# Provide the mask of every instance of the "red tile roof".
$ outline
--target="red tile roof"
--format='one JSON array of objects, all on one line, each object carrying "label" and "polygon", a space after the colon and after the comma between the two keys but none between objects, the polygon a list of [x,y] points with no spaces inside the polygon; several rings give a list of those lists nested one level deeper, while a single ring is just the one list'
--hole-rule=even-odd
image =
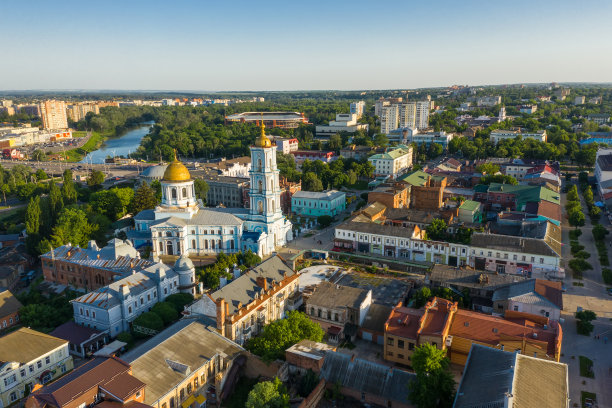
[{"label": "red tile roof", "polygon": [[424,314],[424,309],[416,309],[404,307],[395,307],[392,311],[385,325],[387,334],[416,340],[420,324],[421,319]]},{"label": "red tile roof", "polygon": [[536,279],[535,286],[535,291],[542,296],[557,306],[561,309],[563,309],[562,288],[562,283],[560,282],[546,280],[540,279]]}]

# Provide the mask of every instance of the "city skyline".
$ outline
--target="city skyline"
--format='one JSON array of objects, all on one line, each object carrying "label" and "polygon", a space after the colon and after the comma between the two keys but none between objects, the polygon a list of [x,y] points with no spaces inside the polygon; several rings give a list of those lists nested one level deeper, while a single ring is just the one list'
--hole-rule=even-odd
[{"label": "city skyline", "polygon": [[473,1],[458,3],[441,1],[434,6],[410,2],[387,2],[384,6],[360,1],[327,3],[313,2],[306,6],[274,1],[260,3],[234,2],[231,8],[223,4],[183,1],[176,4],[110,1],[102,7],[68,1],[51,4],[35,0],[26,4],[8,3],[0,5],[5,31],[4,54],[10,56],[0,68],[0,90],[124,90],[225,91],[353,90],[423,88],[455,84],[488,85],[559,82],[611,82],[612,55],[605,52],[612,30],[608,22],[612,12],[612,4],[601,1],[590,1],[578,10],[569,1],[515,2],[510,5]]}]

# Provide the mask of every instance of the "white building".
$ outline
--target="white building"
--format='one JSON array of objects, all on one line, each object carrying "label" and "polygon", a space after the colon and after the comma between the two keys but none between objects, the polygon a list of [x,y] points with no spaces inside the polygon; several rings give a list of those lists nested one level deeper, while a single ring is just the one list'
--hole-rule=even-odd
[{"label": "white building", "polygon": [[432,143],[441,144],[443,148],[447,148],[449,143],[454,137],[454,133],[447,133],[444,131],[437,132],[430,132],[422,133],[416,132],[408,133],[407,136],[406,143],[415,143],[418,145],[424,144],[428,146]]},{"label": "white building", "polygon": [[416,121],[415,125],[417,129],[423,129],[428,128],[429,124],[429,115],[431,103],[430,101],[420,101],[416,103]]},{"label": "white building", "polygon": [[602,200],[608,201],[610,193],[612,192],[612,149],[599,149],[597,154],[594,173],[597,183],[599,195]]},{"label": "white building", "polygon": [[580,105],[585,104],[585,96],[576,96],[574,99],[573,104],[576,105]]},{"label": "white building", "polygon": [[[221,253],[235,253],[241,251],[251,250],[261,256],[270,255],[278,246],[282,246],[292,239],[292,225],[282,213],[280,203],[279,171],[276,165],[276,146],[266,137],[263,126],[261,134],[251,150],[250,192],[250,208],[205,208],[201,201],[196,199],[193,180],[187,168],[176,158],[166,169],[161,183],[162,191],[162,202],[154,211],[146,210],[136,216],[135,235],[146,237],[139,240],[150,240],[155,260],[162,255],[180,255],[185,253],[197,255],[207,255]],[[139,247],[137,236],[134,240]]]},{"label": "white building", "polygon": [[329,121],[329,125],[316,125],[316,137],[319,139],[328,139],[332,136],[340,132],[354,133],[360,130],[368,130],[368,124],[359,124],[357,121],[358,115],[354,113],[344,114],[336,114],[336,121]]},{"label": "white building", "polygon": [[503,140],[514,139],[519,136],[524,140],[528,138],[544,142],[547,140],[547,135],[545,130],[534,132],[522,132],[519,130],[506,130],[496,129],[491,132],[490,137],[491,141],[496,144]]},{"label": "white building", "polygon": [[45,384],[61,376],[73,368],[73,360],[69,353],[69,342],[28,328],[22,328],[0,337],[0,407],[8,407],[31,392],[34,386],[38,383]]},{"label": "white building", "polygon": [[399,106],[399,128],[416,128],[417,107],[415,102],[410,103],[404,103]]},{"label": "white building", "polygon": [[521,105],[519,108],[520,113],[528,114],[532,114],[536,112],[537,110],[537,105]]},{"label": "white building", "polygon": [[388,133],[387,137],[390,143],[404,144],[408,144],[414,135],[418,134],[418,130],[415,128],[404,128],[400,127]]},{"label": "white building", "polygon": [[390,176],[394,178],[406,172],[411,168],[413,161],[413,146],[401,145],[382,154],[376,154],[368,158],[368,161],[375,167],[374,174],[376,176]]},{"label": "white building", "polygon": [[298,151],[298,139],[296,138],[275,138],[275,142],[279,151],[283,153],[284,154],[289,154],[294,151]]},{"label": "white building", "polygon": [[502,99],[501,96],[484,96],[486,97],[481,97],[476,99],[476,105],[480,107],[492,107],[501,104]]},{"label": "white building", "polygon": [[139,272],[134,273],[124,278],[86,294],[72,301],[75,323],[102,331],[107,331],[112,337],[116,337],[119,333],[130,330],[130,323],[144,312],[148,312],[157,303],[163,301],[169,295],[181,292],[195,294],[195,267],[186,255],[182,255],[176,262],[173,269],[161,263],[158,263]]},{"label": "white building", "polygon": [[352,102],[350,105],[350,113],[352,114],[356,114],[358,119],[362,117],[365,111],[365,102],[363,101],[359,101],[357,102]]},{"label": "white building", "polygon": [[381,127],[381,133],[387,134],[394,130],[398,128],[399,116],[399,110],[398,105],[390,105],[381,107],[380,115]]}]

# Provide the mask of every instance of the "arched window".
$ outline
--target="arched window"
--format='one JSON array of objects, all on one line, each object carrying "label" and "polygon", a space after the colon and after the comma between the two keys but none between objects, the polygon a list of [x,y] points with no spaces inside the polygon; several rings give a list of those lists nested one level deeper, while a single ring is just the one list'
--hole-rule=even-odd
[{"label": "arched window", "polygon": [[271,169],[273,168],[272,161],[272,157],[270,157],[269,162],[269,168]]},{"label": "arched window", "polygon": [[161,242],[159,242],[159,252],[162,253],[163,253],[163,243]]},{"label": "arched window", "polygon": [[168,241],[167,244],[167,255],[173,255],[174,253],[173,249],[173,245],[171,241]]},{"label": "arched window", "polygon": [[222,240],[218,240],[218,247],[219,249],[223,249],[223,247]]},{"label": "arched window", "polygon": [[191,243],[192,245],[192,249],[195,249],[196,247],[196,242],[194,238]]},{"label": "arched window", "polygon": [[174,199],[178,198],[177,197],[177,192],[176,188],[172,188],[171,191],[171,197]]},{"label": "arched window", "polygon": [[173,235],[171,231],[167,231],[166,234],[167,237],[172,237]]},{"label": "arched window", "polygon": [[275,211],[275,204],[274,199],[272,199],[271,204],[271,212],[274,213]]},{"label": "arched window", "polygon": [[259,214],[263,214],[263,203],[262,201],[258,201],[258,212]]},{"label": "arched window", "polygon": [[233,240],[231,240],[230,243],[230,247],[232,250],[235,249],[235,245]]},{"label": "arched window", "polygon": [[258,188],[260,195],[263,191],[263,184],[262,180],[259,180],[258,183]]},{"label": "arched window", "polygon": [[205,249],[207,250],[209,246],[208,244],[208,240],[205,240],[204,243]]},{"label": "arched window", "polygon": [[215,241],[213,238],[211,241],[211,249],[213,249],[214,251],[215,247]]},{"label": "arched window", "polygon": [[184,188],[182,190],[182,197],[185,198],[187,197],[187,190],[188,189]]},{"label": "arched window", "polygon": [[261,171],[262,169],[262,161],[260,157],[258,160],[258,171]]}]

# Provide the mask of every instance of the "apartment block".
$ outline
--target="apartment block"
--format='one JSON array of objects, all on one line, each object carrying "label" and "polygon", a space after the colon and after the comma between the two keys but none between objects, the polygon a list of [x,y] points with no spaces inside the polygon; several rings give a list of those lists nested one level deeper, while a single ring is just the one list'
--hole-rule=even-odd
[{"label": "apartment block", "polygon": [[399,120],[399,112],[398,105],[392,105],[388,106],[383,106],[380,111],[381,133],[387,134],[394,130],[398,128]]},{"label": "apartment block", "polygon": [[44,129],[64,129],[68,128],[66,103],[64,101],[52,100],[46,100],[38,105]]}]

